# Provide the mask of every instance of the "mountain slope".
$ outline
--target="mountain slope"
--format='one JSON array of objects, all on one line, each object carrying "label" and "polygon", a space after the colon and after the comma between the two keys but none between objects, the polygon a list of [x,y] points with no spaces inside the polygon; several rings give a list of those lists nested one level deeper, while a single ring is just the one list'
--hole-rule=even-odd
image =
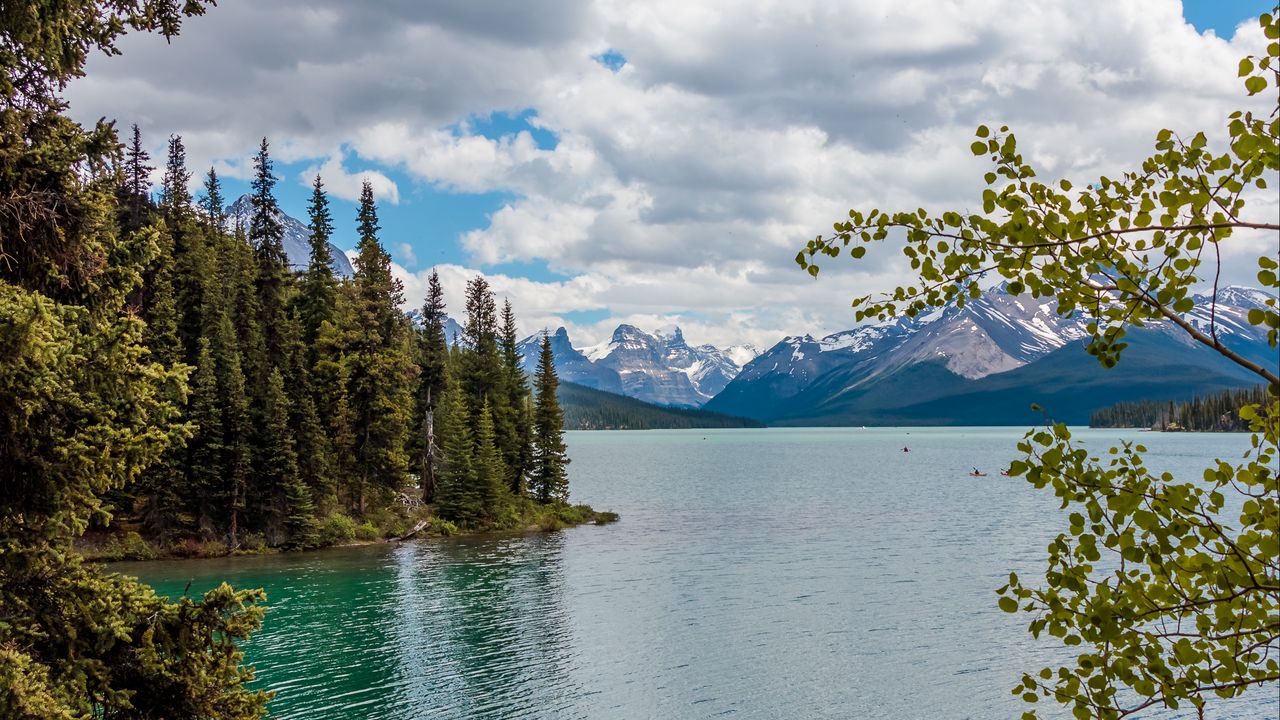
[{"label": "mountain slope", "polygon": [[[310,232],[304,223],[280,211],[277,217],[283,225],[285,232],[283,245],[292,270],[305,270],[309,263],[310,253]],[[252,203],[250,194],[244,194],[227,209],[227,220],[229,227],[234,227],[238,221],[247,231],[252,214]],[[341,278],[351,278],[354,274],[354,270],[347,256],[331,242],[328,246],[330,254],[330,264],[335,274]]]},{"label": "mountain slope", "polygon": [[[624,391],[621,379],[617,372],[610,368],[598,367],[582,353],[573,347],[565,328],[560,327],[550,337],[554,363],[559,377],[564,381],[612,393],[620,394]],[[541,345],[542,333],[536,333],[521,341],[517,346],[519,353],[523,359],[523,368],[532,375],[537,368]]]},{"label": "mountain slope", "polygon": [[[565,329],[559,327],[551,338],[557,370],[566,380],[609,392],[622,394],[656,404],[677,407],[699,407],[721,390],[737,375],[742,362],[755,357],[756,349],[743,345],[721,350],[711,345],[689,346],[678,327],[669,334],[661,333],[649,334],[631,325],[619,325],[607,342],[579,350],[573,346]],[[521,341],[519,346],[525,369],[531,372],[536,368],[541,336],[536,334]]]},{"label": "mountain slope", "polygon": [[[1087,424],[1090,412],[1118,401],[1143,399],[1166,400],[1254,385],[1257,379],[1208,348],[1187,345],[1158,330],[1133,330],[1120,364],[1108,370],[1084,351],[1083,343],[1073,343],[1015,370],[971,380],[949,371],[940,359],[912,365],[838,396],[802,397],[791,405],[787,416],[770,422],[777,425],[1023,425],[1041,423],[1047,418],[1073,424]],[[1041,407],[1045,412],[1031,410],[1032,403]]]},{"label": "mountain slope", "polygon": [[[771,424],[1022,424],[1035,417],[1026,408],[1034,401],[1052,410],[1055,417],[1072,422],[1086,422],[1089,411],[1120,399],[1180,397],[1189,392],[1208,392],[1256,381],[1211,350],[1194,342],[1169,322],[1130,331],[1130,345],[1117,369],[1106,371],[1080,348],[1086,332],[1082,318],[1057,316],[1055,300],[1011,296],[997,287],[962,308],[950,307],[922,317],[869,325],[816,340],[809,336],[787,338],[748,365],[705,409],[760,419]],[[1264,333],[1247,323],[1247,311],[1265,301],[1265,293],[1247,288],[1225,288],[1213,316],[1201,309],[1187,319],[1207,331],[1211,323],[1222,342],[1255,361],[1276,363],[1275,352],[1266,345]]]},{"label": "mountain slope", "polygon": [[560,385],[558,395],[565,418],[565,428],[572,430],[594,430],[609,429],[626,430],[763,427],[762,423],[749,419],[728,416],[695,409],[662,407],[628,397],[591,388],[573,383],[565,382]]}]

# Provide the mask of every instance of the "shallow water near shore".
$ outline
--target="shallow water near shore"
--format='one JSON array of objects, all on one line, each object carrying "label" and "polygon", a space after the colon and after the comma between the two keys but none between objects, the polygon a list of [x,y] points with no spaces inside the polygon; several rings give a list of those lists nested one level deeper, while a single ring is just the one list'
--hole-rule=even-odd
[{"label": "shallow water near shore", "polygon": [[[278,691],[270,707],[276,718],[978,718],[1017,717],[1026,707],[1009,691],[1022,674],[1069,657],[1052,639],[1034,640],[1026,631],[1027,618],[998,611],[995,591],[1014,569],[1028,582],[1042,573],[1046,545],[1067,523],[1052,494],[998,473],[1014,456],[1023,428],[825,428],[568,433],[573,500],[621,513],[619,523],[524,535],[431,540],[259,557],[115,564],[112,568],[151,581],[163,595],[199,594],[224,579],[240,587],[265,587],[270,607],[264,628],[247,647],[261,687]],[[1213,458],[1237,460],[1250,441],[1242,434],[1163,434],[1124,430],[1079,430],[1075,436],[1096,454],[1123,438],[1143,441],[1151,468],[1194,479]],[[1213,707],[1214,718],[1266,718],[1280,716],[1276,688],[1267,688]],[[1155,712],[1141,717],[1193,717],[1191,713]],[[1059,714],[1041,702],[1038,709],[1049,718]],[[969,477],[973,465],[990,475]]]}]

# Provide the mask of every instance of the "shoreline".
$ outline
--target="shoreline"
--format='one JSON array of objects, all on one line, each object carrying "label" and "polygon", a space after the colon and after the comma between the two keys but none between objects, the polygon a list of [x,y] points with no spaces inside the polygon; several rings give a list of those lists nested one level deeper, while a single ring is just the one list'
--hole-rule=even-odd
[{"label": "shoreline", "polygon": [[528,502],[522,508],[521,523],[508,527],[461,528],[430,513],[430,508],[403,519],[427,523],[415,532],[393,527],[375,527],[367,522],[359,528],[373,531],[374,536],[340,538],[335,542],[327,542],[305,547],[271,546],[257,543],[230,549],[219,540],[204,541],[191,538],[173,538],[167,542],[123,525],[88,534],[76,542],[75,549],[85,561],[106,564],[118,562],[141,562],[157,560],[196,560],[301,553],[332,549],[396,543],[425,538],[439,539],[453,537],[486,537],[551,532],[584,525],[606,525],[620,520],[619,514],[611,511],[598,511],[586,504],[544,506]]}]

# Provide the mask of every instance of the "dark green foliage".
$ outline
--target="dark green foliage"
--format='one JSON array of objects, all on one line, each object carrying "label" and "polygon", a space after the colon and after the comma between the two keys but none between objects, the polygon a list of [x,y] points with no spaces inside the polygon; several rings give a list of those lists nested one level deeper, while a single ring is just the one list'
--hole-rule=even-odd
[{"label": "dark green foliage", "polygon": [[[333,231],[332,218],[321,178],[317,175],[313,184],[313,191],[308,208],[310,235],[310,250],[308,266],[302,281],[297,300],[302,326],[302,341],[309,348],[314,346],[322,323],[333,321],[336,298],[337,281],[332,270],[328,246]],[[314,363],[314,357],[310,357],[308,364]]]},{"label": "dark green foliage", "polygon": [[141,134],[137,124],[131,126],[131,140],[126,151],[122,193],[124,204],[128,209],[126,229],[138,229],[145,223],[145,215],[150,203],[150,174],[154,167],[147,164],[151,157],[142,145]]},{"label": "dark green foliage", "polygon": [[[350,283],[335,278],[328,263],[332,221],[319,177],[311,202],[312,258],[305,276],[289,272],[266,140],[257,153],[249,227],[225,228],[224,198],[216,173],[210,169],[198,210],[193,208],[182,138],[170,135],[159,207],[151,203],[149,159],[136,126],[126,155],[111,123],[85,129],[63,116],[58,92],[94,47],[109,51],[125,27],[176,34],[181,16],[204,12],[203,1],[77,0],[0,5],[0,276],[0,718],[249,718],[262,716],[267,695],[244,688],[252,677],[237,646],[262,620],[261,593],[220,588],[199,599],[168,603],[139,583],[82,563],[74,549],[88,528],[109,537],[102,557],[155,556],[155,540],[183,553],[236,552],[272,546],[298,548],[407,531],[412,517],[392,500],[410,479],[407,443],[436,416],[438,443],[415,439],[424,486],[439,482],[438,512],[471,529],[548,523],[519,492],[516,464],[530,454],[519,423],[528,423],[529,394],[523,378],[512,372],[514,312],[505,308],[501,354],[492,295],[482,280],[474,284],[480,351],[445,348],[443,295],[434,277],[423,332],[415,341],[402,310],[403,290],[378,239],[379,225],[371,187],[362,190],[357,271]],[[555,524],[588,516],[555,509]],[[448,379],[467,374],[466,391]]]},{"label": "dark green foliage", "polygon": [[482,521],[490,525],[499,525],[509,498],[511,497],[507,481],[508,471],[502,460],[495,435],[492,407],[485,401],[477,411],[475,417],[474,453],[475,487],[473,494],[476,499]]},{"label": "dark green foliage", "polygon": [[179,135],[171,135],[169,139],[165,175],[164,173],[160,202],[160,206],[168,215],[189,211],[192,199],[188,187],[192,174],[187,170],[185,148]]},{"label": "dark green foliage", "polygon": [[532,431],[532,469],[529,488],[540,503],[567,502],[569,493],[566,467],[569,461],[563,439],[563,416],[558,399],[558,377],[555,370],[549,336],[544,331],[539,359],[534,382],[536,393]]},{"label": "dark green foliage", "polygon": [[445,336],[446,307],[438,275],[433,269],[429,282],[428,292],[423,309],[423,324],[417,335],[416,355],[418,364],[418,372],[415,410],[416,428],[411,444],[418,459],[418,473],[424,501],[433,502],[439,463],[439,448],[434,425],[435,410],[447,385],[449,352]]},{"label": "dark green foliage", "polygon": [[268,368],[281,366],[285,360],[280,333],[284,320],[289,288],[288,260],[283,247],[284,229],[279,217],[279,210],[273,191],[276,182],[268,149],[268,142],[264,136],[254,162],[255,176],[252,182],[252,209],[248,237],[254,248],[257,267],[255,280],[258,323],[263,347],[254,349],[253,357],[254,369],[260,379],[265,377]]},{"label": "dark green foliage", "polygon": [[1247,405],[1261,405],[1267,402],[1266,386],[1260,385],[1250,389],[1229,390],[1203,398],[1196,396],[1189,401],[1175,402],[1140,401],[1120,403],[1095,411],[1090,418],[1089,427],[1138,427],[1169,431],[1228,432],[1247,432],[1250,424],[1240,417],[1240,410]]},{"label": "dark green foliage", "polygon": [[500,451],[508,473],[510,491],[517,497],[526,493],[526,477],[532,460],[531,451],[531,418],[529,398],[530,393],[525,372],[521,366],[522,359],[517,346],[518,338],[514,311],[510,302],[506,300],[503,305],[498,342],[502,367],[502,395],[494,409],[496,426],[498,430]]},{"label": "dark green foliage", "polygon": [[261,622],[260,591],[235,591],[225,585],[199,599],[169,603],[135,580],[83,563],[71,548],[88,526],[111,519],[103,498],[138,492],[138,478],[171,461],[188,432],[179,415],[186,379],[175,337],[170,252],[162,227],[150,227],[146,158],[135,132],[125,206],[134,212],[119,217],[118,139],[108,123],[86,130],[64,116],[59,91],[81,71],[90,50],[110,50],[125,27],[176,34],[180,17],[203,12],[202,2],[81,1],[60,3],[5,3],[0,9],[0,252],[8,261],[0,264],[0,716],[11,718],[254,718],[262,716],[267,695],[245,689],[252,677],[237,646]]},{"label": "dark green foliage", "polygon": [[344,295],[352,304],[350,312],[341,314],[342,347],[344,355],[341,372],[346,381],[346,400],[354,442],[351,460],[355,484],[351,499],[358,512],[365,513],[369,492],[378,488],[394,489],[403,484],[408,467],[408,456],[405,449],[412,410],[411,381],[416,368],[411,361],[407,320],[398,308],[402,300],[401,282],[391,275],[389,257],[380,244],[376,234],[378,226],[371,186],[365,182],[358,219],[361,236],[358,247],[352,293]]},{"label": "dark green foliage", "polygon": [[208,337],[201,337],[195,369],[191,379],[191,391],[188,416],[192,424],[193,435],[187,444],[186,476],[184,497],[189,515],[193,516],[197,531],[208,535],[215,525],[215,507],[222,502],[220,483],[224,457],[222,408],[223,400],[219,391],[217,367]]},{"label": "dark green foliage", "polygon": [[[284,390],[283,377],[278,368],[271,368],[266,379],[262,411],[264,422],[261,445],[252,461],[256,471],[253,484],[254,516],[258,518],[258,525],[265,530],[271,544],[281,544],[284,538],[284,518],[291,513],[286,500],[287,494],[299,486],[305,491],[305,486],[298,480],[297,459],[293,435],[289,424],[290,404]],[[310,510],[309,497],[305,502]]]},{"label": "dark green foliage", "polygon": [[476,482],[476,471],[474,465],[474,445],[470,428],[465,396],[455,383],[450,383],[437,406],[436,421],[436,431],[441,440],[441,458],[436,490],[436,509],[441,518],[463,525],[470,525],[478,522],[482,514],[475,488]]},{"label": "dark green foliage", "polygon": [[759,421],[702,410],[658,406],[633,398],[606,392],[574,383],[560,382],[558,396],[564,416],[564,427],[570,430],[627,430],[721,428],[761,428],[766,426]]},{"label": "dark green foliage", "polygon": [[465,304],[467,315],[463,333],[468,352],[461,354],[458,366],[459,382],[471,408],[478,408],[482,403],[495,397],[501,392],[503,384],[503,371],[497,343],[497,315],[495,301],[487,281],[480,275],[467,282]]},{"label": "dark green foliage", "polygon": [[210,167],[204,182],[204,191],[199,204],[207,222],[219,231],[225,230],[225,200],[222,194],[221,185],[214,168]]}]

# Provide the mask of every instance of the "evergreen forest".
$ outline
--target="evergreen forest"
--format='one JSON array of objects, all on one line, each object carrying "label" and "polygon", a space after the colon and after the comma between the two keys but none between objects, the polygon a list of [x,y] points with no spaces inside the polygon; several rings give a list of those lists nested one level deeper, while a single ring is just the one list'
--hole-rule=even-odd
[{"label": "evergreen forest", "polygon": [[1139,427],[1162,431],[1226,432],[1249,432],[1249,422],[1241,417],[1240,410],[1246,406],[1263,404],[1268,400],[1266,386],[1260,385],[1252,388],[1227,390],[1204,398],[1197,396],[1185,402],[1137,401],[1119,403],[1096,411],[1090,415],[1090,427],[1101,428]]},{"label": "evergreen forest", "polygon": [[573,430],[635,430],[668,429],[756,428],[766,427],[763,422],[699,409],[659,406],[629,397],[599,390],[575,383],[561,383],[558,401],[563,409],[565,428]]},{"label": "evergreen forest", "polygon": [[[200,597],[162,598],[147,585],[84,560],[78,550],[95,537],[126,538],[140,551],[209,554],[295,548],[397,535],[434,523],[438,531],[561,525],[598,518],[587,506],[570,507],[558,382],[547,342],[532,386],[518,365],[515,310],[498,302],[482,276],[467,287],[465,343],[448,348],[443,333],[445,298],[434,275],[419,327],[402,311],[403,291],[381,242],[377,202],[365,183],[355,218],[335,218],[319,176],[309,202],[310,262],[299,272],[288,265],[268,141],[263,139],[255,158],[250,222],[229,223],[220,179],[210,169],[197,193],[180,136],[168,137],[160,192],[152,192],[153,162],[135,125],[123,140],[112,120],[85,127],[69,118],[61,93],[93,53],[117,54],[117,38],[129,31],[176,36],[186,18],[203,14],[212,1],[89,0],[65,4],[0,4],[0,348],[0,718],[250,718],[262,716],[269,693],[251,689],[240,646],[262,623],[264,593],[222,585]],[[358,237],[353,278],[340,280],[331,270],[328,240],[340,222],[354,222]]]}]

